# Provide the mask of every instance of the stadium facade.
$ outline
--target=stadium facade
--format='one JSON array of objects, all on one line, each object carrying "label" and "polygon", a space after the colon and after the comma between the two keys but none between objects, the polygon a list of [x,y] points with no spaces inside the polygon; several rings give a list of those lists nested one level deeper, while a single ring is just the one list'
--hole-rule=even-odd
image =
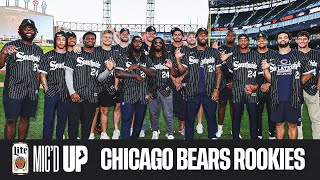
[{"label": "stadium facade", "polygon": [[316,0],[209,0],[209,17],[208,26],[211,30],[211,40],[216,39],[223,43],[224,43],[225,37],[227,30],[234,30],[237,35],[244,33],[249,35],[251,45],[255,44],[255,38],[258,33],[262,31],[268,35],[269,39],[269,46],[273,47],[276,45],[275,36],[280,30],[288,30],[293,36],[292,46],[296,46],[294,41],[297,33],[302,30],[308,31],[311,35],[311,47],[315,48],[320,46],[320,1]]}]

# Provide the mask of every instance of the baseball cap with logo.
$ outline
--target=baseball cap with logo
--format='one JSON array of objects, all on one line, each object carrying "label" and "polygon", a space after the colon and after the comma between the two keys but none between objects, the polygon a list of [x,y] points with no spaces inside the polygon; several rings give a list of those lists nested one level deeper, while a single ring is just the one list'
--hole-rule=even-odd
[{"label": "baseball cap with logo", "polygon": [[262,38],[267,39],[268,37],[265,33],[261,32],[259,32],[257,36],[257,39]]},{"label": "baseball cap with logo", "polygon": [[34,28],[36,28],[34,21],[30,19],[25,19],[21,22],[20,27],[24,27],[28,25],[29,25]]},{"label": "baseball cap with logo", "polygon": [[245,39],[249,40],[249,36],[246,34],[241,34],[238,36],[238,40],[240,40],[242,38],[247,38]]},{"label": "baseball cap with logo", "polygon": [[173,29],[172,27],[171,34],[172,35],[173,35],[175,31],[180,31],[183,36],[183,31],[179,28],[178,27],[174,27]]},{"label": "baseball cap with logo", "polygon": [[201,32],[205,32],[207,36],[208,34],[208,30],[206,28],[202,27],[203,28],[199,28],[196,33],[196,36],[198,36]]},{"label": "baseball cap with logo", "polygon": [[120,30],[120,34],[121,34],[126,31],[127,31],[129,35],[130,33],[130,32],[128,28],[123,28]]},{"label": "baseball cap with logo", "polygon": [[71,31],[72,32],[67,32],[66,35],[66,37],[72,36],[76,38],[77,37],[75,33]]},{"label": "baseball cap with logo", "polygon": [[146,32],[150,32],[154,31],[156,34],[156,30],[154,26],[150,26],[146,28]]}]

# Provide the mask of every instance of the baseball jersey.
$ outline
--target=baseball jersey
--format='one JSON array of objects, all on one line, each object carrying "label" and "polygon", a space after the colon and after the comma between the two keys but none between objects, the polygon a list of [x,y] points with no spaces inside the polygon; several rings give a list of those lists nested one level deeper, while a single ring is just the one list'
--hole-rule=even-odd
[{"label": "baseball jersey", "polygon": [[10,45],[16,46],[18,48],[16,53],[14,53],[8,56],[5,61],[6,63],[6,73],[4,85],[4,89],[3,93],[7,95],[13,99],[20,100],[28,96],[32,100],[37,100],[38,98],[39,83],[38,80],[38,69],[41,56],[43,56],[43,50],[37,45],[33,43],[31,45],[27,45],[22,42],[22,40],[17,40],[5,44],[1,52],[3,52],[6,47]]},{"label": "baseball jersey", "polygon": [[237,103],[243,102],[243,100],[247,100],[245,101],[251,103],[256,103],[258,100],[257,92],[255,92],[251,94],[250,95],[245,93],[244,88],[249,84],[254,85],[258,84],[258,79],[262,77],[261,76],[263,73],[261,67],[261,60],[262,60],[260,56],[257,52],[250,50],[249,52],[245,53],[240,53],[240,51],[235,52],[232,56],[230,56],[224,66],[227,66],[230,73],[233,74],[233,85],[232,87],[233,101]]},{"label": "baseball jersey", "polygon": [[[232,54],[237,52],[238,50],[239,52],[239,46],[235,45],[234,47],[229,47],[225,45],[222,45],[219,50],[220,52],[225,51],[226,51],[226,54],[232,53]],[[228,79],[227,80],[226,75],[223,74],[222,80],[221,83],[220,89],[223,89],[227,87],[226,84],[230,82],[231,80],[232,82],[232,79]]]},{"label": "baseball jersey", "polygon": [[[207,96],[211,98],[213,92],[216,85],[216,69],[221,67],[221,63],[220,55],[219,51],[208,46],[202,51],[198,50],[197,47],[193,48],[187,48],[184,56],[181,61],[182,65],[186,67],[188,71],[188,74],[186,78],[186,99],[192,99],[199,94],[199,84],[203,83],[205,92]],[[200,78],[201,74],[201,68],[203,69],[202,74],[204,79]]]},{"label": "baseball jersey", "polygon": [[101,52],[95,48],[94,53],[87,52],[82,48],[81,54],[73,53],[75,52],[70,53],[67,61],[64,67],[73,70],[73,81],[74,89],[79,95],[82,101],[86,100],[90,103],[98,103],[98,94],[100,91],[98,79],[98,75],[102,72],[105,66],[101,59]]},{"label": "baseball jersey", "polygon": [[172,88],[172,82],[170,76],[170,69],[163,64],[166,64],[165,59],[162,58],[164,57],[150,57],[150,61],[154,64],[154,67],[156,71],[156,76],[154,77],[150,77],[149,79],[151,83],[148,84],[149,88],[149,92],[153,93],[153,95],[156,95],[156,91],[159,91],[163,96],[167,97],[170,95]]},{"label": "baseball jersey", "polygon": [[[307,62],[308,62],[307,58],[305,54],[294,49],[291,49],[291,52],[287,53],[290,54],[290,55],[288,59],[280,59],[279,55],[278,53],[277,55],[279,58],[275,59],[273,63],[271,62],[270,70],[271,78],[270,94],[272,98],[271,99],[271,108],[274,109],[279,103],[279,87],[278,80],[279,76],[288,75],[292,76],[291,77],[291,87],[288,91],[292,92],[291,93],[291,100],[292,107],[296,108],[300,108],[300,107],[303,102],[301,79],[301,75],[310,73],[314,73],[315,69],[308,64]],[[291,62],[289,66],[286,65],[288,61]]]},{"label": "baseball jersey", "polygon": [[64,67],[67,60],[67,56],[68,52],[66,53],[58,53],[54,50],[48,52],[42,57],[40,61],[39,72],[46,74],[47,83],[48,85],[48,90],[44,94],[48,97],[52,97],[58,93],[59,93],[61,98],[65,103],[67,99],[67,89],[65,79],[65,71]]},{"label": "baseball jersey", "polygon": [[[304,85],[303,89],[310,95],[314,96],[318,92],[317,85],[318,78],[319,74],[319,71],[315,71],[313,75]],[[320,63],[320,52],[312,49],[308,52],[304,54],[307,56],[307,63],[314,69],[318,69],[318,67]]]},{"label": "baseball jersey", "polygon": [[[119,58],[119,53],[117,50],[116,52],[113,45],[111,49],[112,50],[105,50],[101,47],[97,47],[96,50],[102,54],[99,56],[94,57],[97,58],[97,61],[100,61],[101,65],[101,69],[100,73],[101,73],[106,70],[105,61],[109,60],[111,57],[114,61],[115,60]],[[101,82],[98,83],[99,89],[100,92],[104,91],[108,91],[110,93],[108,94],[113,94],[116,92],[115,85],[115,73],[116,72],[112,71],[106,79]]]},{"label": "baseball jersey", "polygon": [[[268,49],[268,51],[264,53],[260,53],[258,52],[261,57],[260,59],[263,60],[267,60],[267,62],[272,62],[276,60],[274,59],[278,59],[277,54],[277,52],[271,49]],[[265,96],[266,95],[270,93],[266,92],[263,92],[259,91],[259,97]],[[264,78],[263,83],[267,83],[267,82]]]},{"label": "baseball jersey", "polygon": [[[138,68],[133,70],[132,69],[131,73],[139,75],[145,79],[145,83],[140,83],[134,78],[126,78],[122,79],[121,86],[121,102],[125,102],[131,104],[138,103],[136,102],[143,104],[147,104],[148,100],[148,92],[147,77],[145,73],[141,70]],[[121,56],[119,60],[116,64],[116,68],[115,69],[119,70],[123,70],[128,72],[128,68],[132,65],[134,64],[153,69],[155,69],[153,64],[148,57],[149,56],[145,56],[145,59],[142,59],[141,56],[137,58],[128,58],[128,55],[123,55],[125,56]]]}]

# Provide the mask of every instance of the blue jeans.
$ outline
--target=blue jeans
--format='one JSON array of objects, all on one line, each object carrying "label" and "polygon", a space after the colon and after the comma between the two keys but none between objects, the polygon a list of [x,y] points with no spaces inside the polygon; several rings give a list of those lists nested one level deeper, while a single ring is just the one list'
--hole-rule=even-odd
[{"label": "blue jeans", "polygon": [[[122,139],[126,140],[133,139],[133,140],[138,139],[142,126],[144,119],[145,114],[147,107],[147,105],[139,103],[131,104],[123,102],[119,103],[121,104],[120,107],[122,116],[121,133]],[[133,114],[135,114],[134,121],[132,136],[130,138],[130,131],[132,120]]]},{"label": "blue jeans", "polygon": [[217,126],[216,116],[217,102],[216,102],[211,99],[205,94],[199,94],[194,98],[186,102],[187,106],[187,118],[185,122],[185,139],[188,140],[193,140],[194,138],[194,124],[201,102],[203,107],[203,108],[206,120],[207,120],[208,136],[209,139],[216,138]]},{"label": "blue jeans", "polygon": [[52,139],[54,124],[55,113],[57,114],[56,133],[56,139],[63,139],[63,136],[67,119],[67,106],[61,99],[59,93],[51,97],[49,97],[45,96],[44,112],[43,131],[43,139]]}]

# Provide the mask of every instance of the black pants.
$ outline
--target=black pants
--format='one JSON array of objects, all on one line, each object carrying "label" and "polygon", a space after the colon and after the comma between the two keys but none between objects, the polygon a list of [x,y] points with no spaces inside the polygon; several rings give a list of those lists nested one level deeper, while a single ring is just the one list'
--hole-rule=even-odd
[{"label": "black pants", "polygon": [[258,136],[262,136],[262,124],[263,120],[262,117],[264,108],[264,104],[266,104],[267,113],[268,117],[269,135],[269,137],[275,137],[275,124],[272,120],[271,122],[271,106],[270,101],[271,103],[270,94],[268,93],[263,93],[263,95],[261,95],[260,94],[258,103],[259,101],[257,112],[257,120]]},{"label": "black pants", "polygon": [[81,139],[85,139],[84,140],[89,138],[92,121],[94,117],[96,108],[97,107],[97,103],[90,103],[87,101],[80,102],[76,103],[71,102],[71,99],[68,105],[68,133],[69,139],[75,140],[78,136],[79,125],[80,119],[82,119],[81,134]]}]

